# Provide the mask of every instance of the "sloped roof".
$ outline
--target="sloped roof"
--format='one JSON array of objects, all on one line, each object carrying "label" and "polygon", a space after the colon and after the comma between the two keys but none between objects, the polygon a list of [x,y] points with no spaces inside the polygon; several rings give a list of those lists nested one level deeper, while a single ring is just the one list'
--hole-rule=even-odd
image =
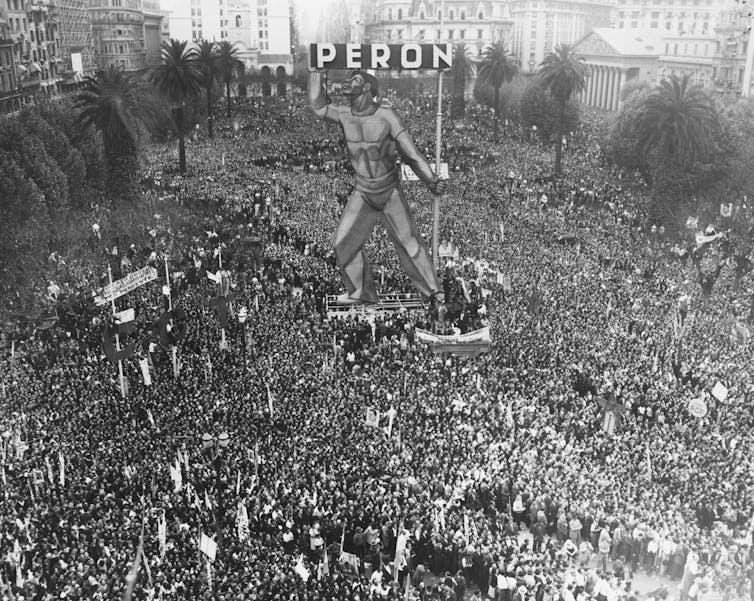
[{"label": "sloped roof", "polygon": [[588,52],[588,48],[593,45],[597,38],[617,55],[628,56],[657,56],[663,53],[663,40],[656,30],[640,29],[595,28],[576,43],[576,47],[583,48],[583,52]]}]

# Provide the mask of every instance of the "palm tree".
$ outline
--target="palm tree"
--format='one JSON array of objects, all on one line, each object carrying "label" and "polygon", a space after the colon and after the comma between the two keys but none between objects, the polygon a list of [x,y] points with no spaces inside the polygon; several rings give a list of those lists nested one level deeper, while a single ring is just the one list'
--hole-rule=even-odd
[{"label": "palm tree", "polygon": [[518,72],[518,66],[515,61],[515,57],[509,52],[503,40],[498,40],[486,49],[480,64],[479,71],[479,77],[485,82],[492,86],[494,91],[495,133],[495,139],[498,139],[500,115],[500,89],[503,83],[510,82]]},{"label": "palm tree", "polygon": [[213,138],[212,92],[218,73],[218,58],[217,47],[215,43],[204,40],[198,44],[196,57],[201,74],[202,84],[206,92],[206,96],[208,120],[208,129],[209,137]]},{"label": "palm tree", "polygon": [[709,149],[713,147],[712,138],[721,126],[720,118],[714,107],[712,100],[699,86],[690,83],[688,74],[680,78],[674,75],[668,79],[664,79],[642,103],[636,125],[638,150],[645,156],[654,151],[658,153],[660,160],[678,167],[690,167],[696,160],[705,158]]},{"label": "palm tree", "polygon": [[556,125],[556,145],[555,174],[561,174],[562,145],[565,122],[565,113],[567,105],[572,96],[581,92],[585,85],[587,69],[582,58],[576,56],[575,48],[569,43],[556,44],[554,51],[547,55],[540,66],[539,75],[542,84],[552,95],[558,107],[558,117]]},{"label": "palm tree", "polygon": [[79,123],[84,126],[92,125],[101,132],[108,169],[107,189],[113,196],[133,200],[137,197],[138,153],[140,144],[150,127],[158,123],[162,112],[160,104],[148,88],[139,80],[122,70],[112,66],[85,80],[83,89],[74,99],[74,106],[81,111],[77,118]]},{"label": "palm tree", "polygon": [[184,114],[185,104],[188,99],[195,97],[201,86],[202,74],[197,62],[195,48],[189,46],[187,42],[172,39],[168,42],[164,42],[161,51],[161,62],[154,69],[151,75],[151,79],[157,88],[165,97],[173,108],[174,119],[179,141],[179,166],[181,174],[186,172],[186,159],[184,129]]},{"label": "palm tree", "polygon": [[231,119],[230,86],[231,82],[241,73],[243,72],[244,66],[239,57],[240,52],[237,46],[227,41],[223,41],[219,43],[218,54],[218,65],[220,77],[225,84],[226,91],[227,111],[227,118]]},{"label": "palm tree", "polygon": [[467,79],[473,77],[476,67],[473,61],[470,51],[463,42],[454,46],[452,74],[453,78],[453,84],[451,114],[452,118],[463,118],[465,111],[465,88]]}]

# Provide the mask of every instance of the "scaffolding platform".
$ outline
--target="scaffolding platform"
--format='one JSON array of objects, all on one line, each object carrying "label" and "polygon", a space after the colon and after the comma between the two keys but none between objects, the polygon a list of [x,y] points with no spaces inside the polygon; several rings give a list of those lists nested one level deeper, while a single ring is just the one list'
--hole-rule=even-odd
[{"label": "scaffolding platform", "polygon": [[423,310],[424,306],[418,294],[416,293],[406,293],[402,294],[379,294],[379,304],[354,304],[338,302],[338,295],[328,295],[326,298],[326,311],[328,317],[341,318],[356,316],[366,316],[384,313],[394,313],[403,309],[409,311]]}]

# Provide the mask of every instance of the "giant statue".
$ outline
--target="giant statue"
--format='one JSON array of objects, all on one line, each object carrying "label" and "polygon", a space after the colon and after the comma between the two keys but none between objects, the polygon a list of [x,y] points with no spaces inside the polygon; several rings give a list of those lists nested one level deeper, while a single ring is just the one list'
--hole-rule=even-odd
[{"label": "giant statue", "polygon": [[435,176],[426,159],[419,153],[411,136],[398,114],[391,108],[383,106],[375,100],[378,94],[378,79],[364,71],[354,70],[346,78],[341,88],[351,104],[342,106],[331,104],[321,85],[321,72],[310,71],[308,83],[308,103],[318,118],[341,125],[345,136],[348,156],[355,173],[355,186],[346,205],[334,238],[334,253],[347,290],[338,300],[345,303],[379,303],[374,279],[364,248],[377,222],[381,222],[395,244],[402,267],[423,298],[431,298],[441,291],[429,253],[417,230],[400,182],[396,161],[398,152],[434,195],[443,194],[446,183]]}]

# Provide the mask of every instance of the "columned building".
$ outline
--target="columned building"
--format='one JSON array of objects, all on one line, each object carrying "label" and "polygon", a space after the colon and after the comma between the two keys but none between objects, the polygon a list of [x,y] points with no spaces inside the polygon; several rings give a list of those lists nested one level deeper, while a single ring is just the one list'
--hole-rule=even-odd
[{"label": "columned building", "polygon": [[621,30],[606,28],[596,28],[576,43],[576,50],[579,56],[583,57],[588,68],[588,75],[585,87],[580,96],[581,102],[590,106],[613,111],[619,108],[621,91],[626,83],[633,80],[644,80],[654,85],[657,75],[657,61],[661,51],[662,40],[653,31]]}]

